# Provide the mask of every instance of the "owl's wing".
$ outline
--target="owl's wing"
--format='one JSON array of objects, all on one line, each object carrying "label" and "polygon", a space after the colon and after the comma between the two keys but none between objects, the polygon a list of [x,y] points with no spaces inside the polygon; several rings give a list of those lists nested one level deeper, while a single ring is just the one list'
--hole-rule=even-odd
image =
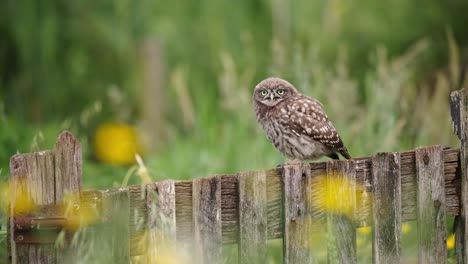
[{"label": "owl's wing", "polygon": [[304,97],[299,98],[289,105],[288,108],[289,125],[293,133],[300,135],[306,135],[332,149],[337,151],[347,159],[351,158],[341,138],[332,123],[329,121],[321,103],[317,100],[310,97],[302,96]]}]

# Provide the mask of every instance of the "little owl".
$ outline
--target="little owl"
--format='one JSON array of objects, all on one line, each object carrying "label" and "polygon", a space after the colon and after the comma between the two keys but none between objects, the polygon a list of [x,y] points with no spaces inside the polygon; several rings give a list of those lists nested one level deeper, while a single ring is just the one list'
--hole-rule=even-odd
[{"label": "little owl", "polygon": [[259,83],[255,88],[253,100],[256,118],[272,143],[279,151],[289,159],[288,163],[292,164],[296,163],[300,163],[305,160],[312,160],[317,159],[323,156],[327,156],[333,159],[339,159],[337,152],[347,159],[351,158],[343,142],[332,123],[329,121],[321,103],[317,100],[301,93],[292,85],[288,82],[279,78],[268,78]]}]

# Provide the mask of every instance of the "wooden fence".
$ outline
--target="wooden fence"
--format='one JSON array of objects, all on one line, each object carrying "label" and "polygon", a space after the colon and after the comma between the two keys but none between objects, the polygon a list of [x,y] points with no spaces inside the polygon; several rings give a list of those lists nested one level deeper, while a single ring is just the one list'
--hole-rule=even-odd
[{"label": "wooden fence", "polygon": [[[401,226],[403,221],[418,220],[419,263],[447,263],[446,236],[446,216],[456,216],[456,258],[458,263],[468,263],[467,231],[468,193],[467,152],[466,140],[468,133],[468,91],[460,90],[451,94],[451,109],[454,132],[459,136],[461,144],[460,151],[440,146],[420,147],[413,151],[378,153],[371,157],[287,166],[283,168],[226,175],[220,175],[184,181],[167,180],[155,183],[103,190],[81,190],[81,145],[69,132],[61,133],[54,150],[14,155],[10,162],[10,183],[15,191],[24,190],[39,208],[26,214],[17,214],[18,195],[12,195],[8,228],[8,251],[11,263],[68,263],[73,256],[67,243],[62,248],[53,244],[61,229],[72,221],[72,216],[63,214],[64,196],[69,192],[77,211],[93,208],[100,212],[98,222],[108,224],[111,245],[107,252],[118,263],[130,263],[132,256],[145,255],[148,251],[163,247],[160,236],[191,246],[193,263],[223,263],[223,244],[238,244],[238,263],[267,263],[267,240],[283,238],[283,263],[310,263],[314,261],[314,226],[316,222],[326,223],[328,234],[326,243],[329,263],[357,263],[356,227],[372,226],[373,263],[399,263],[401,259]],[[319,185],[340,178],[340,184],[335,192],[318,192]],[[332,204],[318,204],[310,197],[331,196]],[[64,241],[71,241],[72,233],[66,232]],[[343,203],[347,206],[346,212],[341,211]],[[48,236],[41,235],[46,229]]]}]

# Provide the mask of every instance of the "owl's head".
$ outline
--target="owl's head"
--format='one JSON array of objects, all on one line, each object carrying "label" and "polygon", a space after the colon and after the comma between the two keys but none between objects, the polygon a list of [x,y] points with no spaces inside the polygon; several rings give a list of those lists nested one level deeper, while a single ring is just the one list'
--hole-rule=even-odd
[{"label": "owl's head", "polygon": [[288,82],[284,80],[279,78],[272,77],[264,80],[259,83],[255,88],[253,98],[256,103],[260,103],[267,106],[272,107],[276,105],[282,101],[296,94],[297,90]]}]

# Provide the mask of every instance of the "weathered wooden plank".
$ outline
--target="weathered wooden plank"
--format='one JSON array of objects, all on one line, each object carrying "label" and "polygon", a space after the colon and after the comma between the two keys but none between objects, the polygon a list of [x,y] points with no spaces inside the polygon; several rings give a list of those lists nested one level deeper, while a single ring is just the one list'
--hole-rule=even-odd
[{"label": "weathered wooden plank", "polygon": [[239,226],[237,225],[239,218],[239,212],[238,207],[239,203],[238,199],[239,197],[237,189],[238,189],[238,174],[234,175],[217,175],[220,179],[221,183],[221,215],[222,229],[223,237],[227,234],[233,234],[235,241],[237,241],[239,232]]},{"label": "weathered wooden plank", "polygon": [[267,200],[266,179],[266,175],[264,171],[258,171],[254,172],[245,172],[239,174],[239,227],[240,231],[239,238],[239,263],[250,263],[254,264],[267,262]]},{"label": "weathered wooden plank", "polygon": [[[55,144],[54,154],[55,170],[55,202],[56,204],[60,202],[67,196],[69,197],[67,203],[71,203],[72,202],[76,204],[79,201],[82,181],[82,154],[81,145],[77,139],[68,131],[64,131],[59,136]],[[65,262],[69,259],[74,257],[75,249],[68,246],[67,251],[57,251],[57,262],[60,263]],[[69,233],[66,237],[66,244],[70,244],[71,234]]]},{"label": "weathered wooden plank", "polygon": [[130,206],[129,191],[128,187],[122,187],[124,188],[115,189],[111,191],[104,191],[102,194],[104,217],[107,224],[105,227],[107,232],[105,236],[107,237],[104,243],[111,243],[107,246],[103,246],[103,248],[109,248],[109,252],[105,253],[109,255],[107,261],[114,263],[130,263]]},{"label": "weathered wooden plank", "polygon": [[82,154],[81,145],[77,139],[69,132],[65,130],[59,137],[56,142],[55,147],[55,200],[58,201],[62,200],[65,194],[73,195],[77,198],[79,197],[79,193],[81,189],[82,171]]},{"label": "weathered wooden plank", "polygon": [[286,165],[283,169],[283,174],[282,178],[283,182],[284,212],[284,230],[283,251],[284,263],[289,264],[312,263],[312,252],[310,246],[310,235],[311,221],[307,214],[307,197],[304,188],[305,184],[304,183],[302,165]]},{"label": "weathered wooden plank", "polygon": [[[67,192],[74,195],[78,194],[81,186],[81,146],[71,133],[67,132],[63,132],[58,138],[53,151],[42,151],[37,153],[27,154],[18,154],[13,156],[10,161],[10,191],[17,193],[11,196],[10,207],[10,215],[17,217],[24,215],[45,217],[54,216],[56,217],[63,213],[55,209],[52,205],[60,203]],[[8,220],[8,248],[12,263],[56,263],[62,261],[63,248],[57,248],[52,244],[16,244],[14,240],[13,217]],[[19,203],[31,203],[29,207]],[[36,208],[43,208],[39,211],[35,211]],[[15,200],[18,197],[20,201]],[[60,230],[54,230],[55,233]]]},{"label": "weathered wooden plank", "polygon": [[175,180],[165,180],[160,182],[149,184],[147,186],[147,204],[149,213],[148,215],[149,219],[148,220],[149,228],[157,230],[162,231],[166,234],[172,239],[176,239],[176,205],[175,184]]},{"label": "weathered wooden plank", "polygon": [[[10,161],[10,187],[12,192],[18,192],[11,197],[14,199],[23,196],[30,197],[31,200],[27,199],[20,202],[32,202],[33,207],[52,204],[55,204],[54,165],[54,155],[53,151],[43,151],[38,153],[26,154],[18,154],[13,156]],[[9,224],[10,238],[9,236],[11,259],[12,263],[56,263],[57,254],[53,244],[16,244],[14,240],[13,218],[10,218]],[[14,215],[18,217],[25,214],[30,214],[32,209],[27,211],[21,212],[16,209],[25,205],[17,204],[15,199],[10,202],[10,215]],[[50,212],[41,212],[43,216],[50,215]]]},{"label": "weathered wooden plank", "polygon": [[447,253],[445,240],[446,236],[445,194],[444,188],[445,186],[443,171],[443,146],[434,146],[432,147],[421,147],[416,150],[417,183],[418,221],[419,247],[419,263],[447,263]]},{"label": "weathered wooden plank", "polygon": [[134,185],[128,186],[129,202],[129,225],[130,239],[130,256],[145,254],[148,245],[144,236],[147,229],[147,222],[148,216],[146,202],[146,185]]},{"label": "weathered wooden plank", "polygon": [[215,176],[216,177],[194,179],[192,184],[193,226],[193,236],[194,240],[193,244],[194,262],[197,263],[222,263],[222,236],[221,213],[221,182],[220,178]]},{"label": "weathered wooden plank", "polygon": [[326,194],[332,197],[327,197],[331,206],[330,211],[327,215],[328,237],[328,257],[329,263],[357,263],[356,244],[356,230],[354,221],[357,217],[357,208],[356,195],[357,191],[356,184],[356,167],[354,161],[346,161],[331,161],[327,162],[327,182],[326,187],[333,190],[327,190]]},{"label": "weathered wooden plank", "polygon": [[193,241],[192,222],[193,218],[192,193],[192,181],[186,180],[181,181],[175,181],[176,203],[176,222],[177,230],[176,234],[177,236],[177,240],[181,242],[185,242],[189,244]]},{"label": "weathered wooden plank", "polygon": [[[265,170],[266,177],[267,195],[267,229],[268,239],[282,238],[283,232],[283,209],[282,184],[281,186],[282,180],[279,171],[275,169]],[[230,240],[223,238],[223,242]],[[227,235],[226,238],[230,238]]]},{"label": "weathered wooden plank", "polygon": [[402,221],[401,210],[401,192],[400,153],[377,153],[373,158],[373,167],[372,171],[373,187],[373,201],[372,205],[373,217],[373,255],[374,263],[399,263],[401,252],[401,225]]},{"label": "weathered wooden plank", "polygon": [[460,153],[461,189],[460,200],[459,205],[460,213],[455,222],[457,226],[455,227],[456,233],[456,254],[458,263],[466,263],[468,260],[468,187],[468,112],[468,93],[466,89],[462,89],[451,93],[451,105],[452,126],[453,132],[457,135],[460,140]]},{"label": "weathered wooden plank", "polygon": [[176,206],[175,183],[173,180],[166,180],[159,182],[146,185],[147,195],[148,225],[149,232],[148,243],[150,245],[148,255],[148,263],[161,262],[157,259],[161,254],[161,252],[166,255],[171,254],[175,254],[176,236]]}]

